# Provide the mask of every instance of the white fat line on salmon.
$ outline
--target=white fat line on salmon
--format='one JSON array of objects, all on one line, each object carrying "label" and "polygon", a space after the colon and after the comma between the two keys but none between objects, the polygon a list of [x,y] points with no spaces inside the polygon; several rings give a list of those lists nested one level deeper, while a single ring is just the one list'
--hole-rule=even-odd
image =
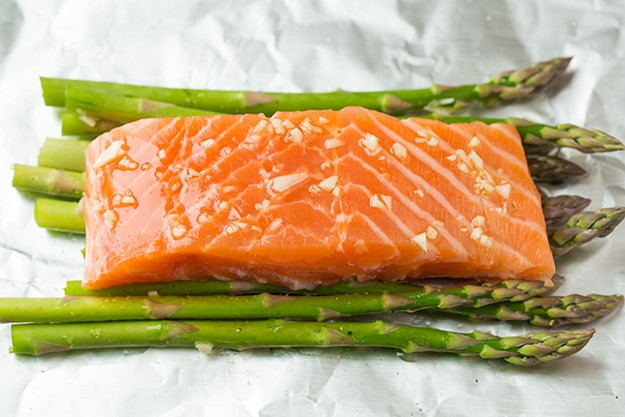
[{"label": "white fat line on salmon", "polygon": [[[413,185],[419,189],[423,189],[439,204],[444,207],[453,218],[463,215],[449,202],[443,194],[430,184],[407,167],[393,158],[388,158],[391,165],[396,169]],[[409,207],[414,214],[421,217],[432,225],[437,220],[428,213],[421,209],[387,181],[380,177],[378,171],[367,163],[362,158],[358,158],[358,162],[369,167],[370,171],[374,172],[379,181],[384,181],[386,186],[395,190],[398,196],[400,196],[403,204]],[[373,122],[389,137],[399,143],[402,143],[410,151],[415,149],[419,152],[423,152],[389,129],[387,129],[374,118],[370,116]],[[457,240],[449,233],[446,230],[443,235],[457,253],[466,255],[466,251],[461,243]],[[415,153],[416,158],[422,160],[424,159]],[[425,154],[426,157],[432,159],[429,155]],[[440,174],[439,170],[433,169],[435,171]],[[454,175],[453,180],[457,181]],[[423,215],[427,213],[427,217]]]},{"label": "white fat line on salmon", "polygon": [[377,237],[390,247],[394,248],[393,254],[386,259],[387,260],[396,257],[401,253],[393,241],[370,217],[363,213],[361,212],[354,214],[364,220],[372,231],[377,235]]},{"label": "white fat line on salmon", "polygon": [[[257,161],[261,158],[265,157],[265,153],[261,152],[254,153],[256,160],[252,161],[249,160],[244,164],[228,172],[225,170],[220,170],[221,166],[229,162],[232,158],[236,157],[236,151],[241,147],[243,141],[239,141],[236,146],[228,156],[222,158],[208,168],[202,171],[202,176],[206,177],[210,176],[212,184],[218,181],[221,181],[224,176],[228,176],[235,178],[240,169],[244,169],[251,163]],[[221,141],[225,134],[239,125],[242,124],[242,118],[237,118],[235,123],[230,124],[224,131],[217,136],[217,142]],[[213,198],[216,196],[210,194],[200,200],[192,206],[186,209],[188,210],[197,211],[199,206],[200,207],[207,204],[208,200]],[[190,154],[189,159],[194,160],[200,153],[204,156],[204,151],[198,150],[198,152]],[[184,200],[180,199],[174,208],[174,210],[180,208]],[[224,116],[216,116],[215,118],[207,119],[209,124],[214,120]],[[232,199],[239,197],[245,190],[241,190],[239,194],[232,197]],[[221,173],[221,175],[212,176],[216,173]],[[192,137],[197,138],[197,134]]]},{"label": "white fat line on salmon", "polygon": [[[509,164],[515,165],[529,175],[529,169],[525,160],[517,158],[516,156],[492,144],[490,140],[480,132],[474,132],[479,136],[481,141],[489,151],[493,152],[504,162],[501,166]],[[542,210],[542,204],[539,197],[535,194],[530,192],[526,187],[519,186],[514,189],[519,191],[527,198],[534,203],[534,205]],[[522,145],[518,138],[512,137],[510,132],[506,129],[502,129],[498,124],[488,125],[489,129],[494,129],[511,139],[515,146],[521,147]],[[489,173],[497,172],[500,177],[504,177],[500,181],[501,184],[508,182],[513,182],[512,178],[508,175],[504,175],[504,171],[500,168],[496,169],[492,166],[488,164],[484,166]],[[469,133],[452,124],[448,126],[458,134],[466,138],[470,137]]]},{"label": "white fat line on salmon", "polygon": [[[440,163],[417,147],[412,145],[406,141],[408,150],[418,159],[423,162],[450,182],[452,186],[470,200],[473,204],[484,205],[486,210],[495,211],[502,208],[497,206],[489,199],[482,198],[471,191],[461,182],[457,178],[452,172],[440,165]],[[544,234],[544,231],[540,224],[534,221],[530,222],[515,216],[507,216],[513,223],[524,225],[536,231]],[[457,150],[444,140],[440,140],[439,145],[444,150],[452,154],[458,155]],[[411,119],[407,119],[402,121],[407,128],[416,131],[420,126]],[[522,191],[526,196],[531,197],[531,201],[535,201],[534,195],[529,195],[527,190],[521,184],[514,189]],[[425,188],[429,192],[435,193],[434,195],[444,198],[437,190],[433,190],[428,184]],[[433,164],[442,168],[443,174],[434,168]],[[450,207],[448,201],[445,207]],[[465,156],[467,154],[462,151]],[[540,209],[542,212],[542,205]]]},{"label": "white fat line on salmon", "polygon": [[[394,195],[395,199],[409,209],[411,213],[428,223],[433,224],[440,221],[431,215],[431,213],[423,210],[396,188],[396,187],[383,177],[378,175],[378,171],[373,167],[355,154],[351,153],[344,157],[349,158],[360,163],[363,169],[369,172],[384,186],[385,186],[390,194]],[[450,234],[447,230],[443,228],[440,233],[451,246],[453,251],[461,258],[465,258],[468,254],[463,245]],[[390,217],[398,227],[402,224],[401,230],[408,238],[413,237],[415,233],[397,217],[393,214],[394,218],[390,216],[391,210],[382,211]],[[370,192],[366,193],[370,196]]]},{"label": "white fat line on salmon", "polygon": [[[502,161],[506,164],[516,165],[517,167],[522,169],[527,165],[524,160],[521,160],[514,155],[502,148],[494,145],[489,139],[480,132],[476,131],[473,133],[468,132],[460,127],[452,123],[448,125],[451,130],[467,140],[467,144],[470,146],[471,141],[475,138],[480,142],[480,147],[488,150],[498,155]],[[509,138],[510,133],[503,130],[494,124],[488,125],[488,129],[496,129],[507,137]],[[516,138],[514,146],[522,147],[521,142]]]},{"label": "white fat line on salmon", "polygon": [[[368,116],[378,127],[378,128],[390,138],[399,142],[405,142],[409,145],[408,149],[423,153],[420,149],[406,141],[400,136],[380,123],[372,115],[368,114]],[[538,223],[534,221],[529,221],[506,215],[506,218],[513,222],[529,229],[529,231],[544,236],[544,231]],[[495,206],[488,200],[483,201],[470,192],[460,182],[461,188],[466,189],[466,195],[471,199],[477,199],[478,206],[485,205]],[[514,254],[518,259],[524,258],[519,252],[508,245],[501,242],[497,247],[507,252]],[[436,165],[441,166],[438,162],[432,159],[434,158],[424,152],[424,158],[419,158],[427,164],[426,160],[432,160]],[[401,171],[406,168],[401,163],[397,163],[396,167]],[[454,181],[459,182],[453,175],[452,177]],[[441,195],[436,189],[432,194],[436,193]],[[446,199],[441,196],[444,201],[448,203]],[[409,124],[405,124],[410,128],[412,129]],[[407,176],[411,175],[410,171],[407,175]],[[492,211],[496,208],[492,207]],[[454,208],[452,212],[456,212]],[[447,170],[443,167],[446,172]]]},{"label": "white fat line on salmon", "polygon": [[[241,170],[247,169],[250,163],[258,162],[261,159],[266,158],[265,153],[258,152],[254,154],[256,156],[256,160],[252,161],[248,161],[227,174],[231,178],[237,178]],[[214,193],[200,200],[192,206],[186,209],[189,211],[197,211],[199,207],[206,204],[208,200],[217,197]],[[233,201],[240,198],[248,189],[242,188],[239,193],[230,197],[229,201]],[[249,184],[247,188],[259,187],[267,189],[268,183],[259,182],[255,184]],[[274,157],[288,155],[290,149],[287,147],[277,153],[273,154]],[[224,175],[211,178],[211,183],[221,179]],[[265,170],[265,179],[269,179],[271,174]],[[259,173],[263,174],[262,167],[259,171]],[[210,217],[210,221],[214,221],[214,217]],[[272,194],[268,190],[268,197]],[[179,205],[184,201],[180,200]]]},{"label": "white fat line on salmon", "polygon": [[[139,149],[129,149],[129,154],[134,155],[138,160],[138,155],[143,155],[148,146],[155,146],[155,142],[158,142],[159,135],[164,135],[164,132],[169,132],[171,136],[175,136],[174,126],[180,121],[179,117],[171,120],[150,137],[150,140],[144,141]],[[139,181],[143,180],[144,176],[149,175],[155,175],[156,180],[148,189],[144,191],[144,194],[148,194],[155,188],[162,184],[161,176],[156,176],[153,172],[153,168],[155,165],[151,162],[158,158],[154,157],[149,161],[144,162],[142,165],[146,163],[150,164],[150,168],[139,173],[127,186],[128,189],[133,189]],[[131,222],[136,221],[135,217],[140,214],[138,210],[126,221]],[[171,140],[165,140],[166,143],[171,143]],[[147,119],[144,123],[148,126]],[[161,138],[162,143],[165,138]]]},{"label": "white fat line on salmon", "polygon": [[[160,142],[168,138],[163,138],[158,135],[164,135],[168,132],[172,136],[176,137],[174,128],[176,123],[180,121],[180,118],[176,118],[169,121],[168,124],[163,127],[149,138],[151,139],[144,142],[138,150],[129,149],[129,152],[135,155],[142,155],[146,148],[151,145],[152,147],[160,138]],[[127,188],[132,189],[145,175],[153,175],[156,180],[152,184],[147,190],[143,191],[143,195],[147,195],[156,188],[164,184],[162,180],[162,176],[155,176],[152,170],[146,170],[139,173],[127,186]],[[145,225],[140,232],[141,235],[149,223],[156,217],[162,213],[159,209],[164,208],[165,203],[163,202],[153,210],[151,215],[147,219],[143,219],[138,223],[142,223]],[[124,220],[129,223],[137,222],[136,217],[145,214],[140,210],[135,210],[128,219]],[[149,124],[146,119],[145,125],[149,127]],[[166,140],[165,143],[171,143],[172,141]]]}]

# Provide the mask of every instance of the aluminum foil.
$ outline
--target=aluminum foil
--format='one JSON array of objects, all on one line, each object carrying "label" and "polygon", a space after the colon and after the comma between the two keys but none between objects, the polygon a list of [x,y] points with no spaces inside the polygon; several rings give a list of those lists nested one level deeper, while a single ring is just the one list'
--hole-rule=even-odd
[{"label": "aluminum foil", "polygon": [[[34,225],[33,200],[11,188],[12,162],[35,164],[37,152],[45,137],[60,135],[58,112],[43,105],[38,80],[39,75],[109,80],[172,86],[290,91],[369,90],[428,86],[431,82],[455,84],[482,80],[499,71],[558,56],[573,56],[570,78],[552,95],[490,112],[553,123],[565,121],[600,128],[624,139],[623,114],[625,103],[625,8],[622,1],[445,1],[441,2],[373,1],[159,1],[0,0],[0,296],[60,296],[65,281],[82,276],[81,239],[46,232]],[[165,416],[214,415],[249,416],[404,416],[521,415],[550,416],[623,415],[625,397],[625,319],[622,311],[596,322],[597,334],[584,350],[570,359],[526,370],[497,362],[430,354],[405,357],[383,350],[272,350],[203,354],[192,349],[137,349],[75,353],[35,358],[10,355],[10,326],[0,324],[0,416]],[[569,279],[560,293],[625,293],[624,225],[608,238],[595,241],[559,260],[558,270]],[[625,153],[588,155],[565,152],[590,172],[580,183],[551,190],[555,193],[578,193],[592,198],[592,208],[625,204]],[[523,333],[534,329],[524,325],[464,323],[406,315],[405,321],[463,331],[486,330],[501,334]]]}]

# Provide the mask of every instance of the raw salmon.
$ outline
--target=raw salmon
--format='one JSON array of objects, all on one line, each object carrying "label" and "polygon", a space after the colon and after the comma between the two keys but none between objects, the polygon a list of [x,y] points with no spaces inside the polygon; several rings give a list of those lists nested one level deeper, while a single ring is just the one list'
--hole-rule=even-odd
[{"label": "raw salmon", "polygon": [[339,111],[311,111],[279,113],[270,118],[256,114],[140,120],[111,131],[94,140],[87,150],[86,185],[84,208],[87,238],[84,286],[94,289],[130,283],[212,278],[253,280],[283,284],[295,288],[335,282],[354,276],[361,280],[398,280],[440,276],[548,280],[554,272],[539,195],[529,174],[521,142],[514,127],[503,124],[450,124],[415,118],[404,120],[354,106]]}]

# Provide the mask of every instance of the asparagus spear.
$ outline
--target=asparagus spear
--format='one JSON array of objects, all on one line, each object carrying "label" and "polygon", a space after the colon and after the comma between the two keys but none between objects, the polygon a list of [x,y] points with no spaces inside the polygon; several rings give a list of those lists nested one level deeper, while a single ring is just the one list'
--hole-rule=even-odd
[{"label": "asparagus spear", "polygon": [[464,356],[474,356],[486,359],[503,359],[515,365],[528,366],[565,358],[581,350],[594,334],[594,329],[532,333],[520,336],[498,337],[483,332],[459,333],[436,329],[386,323],[382,321],[366,322],[336,322],[326,323],[277,320],[247,321],[164,321],[138,321],[95,323],[51,324],[21,324],[12,326],[12,353],[35,355],[81,349],[132,347],[195,347],[205,352],[213,348],[223,348],[239,350],[262,347],[351,347],[364,346],[396,349],[405,353],[426,352],[430,351],[452,353]]},{"label": "asparagus spear", "polygon": [[83,215],[78,202],[56,200],[54,199],[40,198],[35,203],[34,217],[36,222],[39,227],[45,228],[56,231],[75,233],[85,233],[85,228]]},{"label": "asparagus spear", "polygon": [[576,294],[566,296],[542,297],[531,298],[522,302],[508,302],[484,306],[476,308],[459,307],[443,311],[447,313],[463,315],[471,319],[485,320],[527,321],[534,325],[546,327],[553,327],[571,324],[587,323],[607,315],[622,305],[623,301],[623,295],[615,295],[609,296],[592,294],[584,296]]},{"label": "asparagus spear", "polygon": [[591,200],[580,196],[572,195],[559,195],[561,196],[549,197],[544,197],[542,201],[542,206],[547,228],[548,231],[552,231],[564,225],[569,218],[574,214],[577,213],[585,208],[589,205]]},{"label": "asparagus spear", "polygon": [[22,191],[31,192],[78,200],[82,197],[82,193],[84,189],[84,182],[83,173],[74,172],[41,167],[34,167],[18,164],[14,164],[13,186]]},{"label": "asparagus spear", "polygon": [[158,102],[168,103],[178,106],[227,113],[264,113],[270,115],[278,111],[286,111],[310,109],[336,109],[356,105],[390,113],[404,112],[410,110],[429,108],[439,111],[450,111],[467,108],[481,102],[487,105],[493,105],[516,99],[531,97],[544,88],[566,70],[571,58],[558,58],[538,63],[522,69],[507,71],[494,75],[488,83],[451,87],[436,85],[418,90],[396,90],[373,92],[351,92],[339,91],[324,93],[287,93],[182,89],[142,86],[117,83],[51,78],[40,78],[46,105],[59,106],[67,106],[67,100],[70,87],[106,91],[116,95],[147,99]]},{"label": "asparagus spear", "polygon": [[[14,169],[13,186],[23,191],[46,194],[73,199],[79,199],[84,189],[85,184],[83,174],[65,170],[16,164]],[[581,210],[591,201],[578,196],[561,196],[549,199],[542,203],[548,225],[555,226],[560,225],[574,213]],[[536,163],[532,157],[528,157],[532,162],[529,166],[533,178],[538,182],[549,182],[560,181],[567,178],[566,173],[577,173],[578,166],[558,158],[549,156]],[[69,144],[62,147],[71,148],[74,141],[68,140]],[[58,162],[57,166],[63,166],[62,160]],[[543,172],[546,166],[552,169]]]},{"label": "asparagus spear", "polygon": [[72,111],[63,113],[61,117],[61,132],[63,136],[81,135],[91,139],[114,128],[118,127],[122,124],[120,123],[109,120],[103,119],[93,115],[81,114]]},{"label": "asparagus spear", "polygon": [[[550,233],[549,238],[552,251],[555,256],[559,256],[574,248],[582,245],[596,237],[605,237],[625,218],[625,207],[603,208],[596,212],[584,212],[574,215],[565,226]],[[76,233],[84,233],[84,221],[78,203],[40,198],[35,205],[35,218],[38,225],[52,230]]]},{"label": "asparagus spear", "polygon": [[549,236],[552,251],[555,256],[560,256],[579,246],[589,241],[598,237],[604,237],[613,231],[615,227],[625,219],[625,207],[616,207],[612,208],[604,208],[593,212],[591,211],[577,213],[570,217],[564,227],[553,232]]},{"label": "asparagus spear", "polygon": [[38,157],[38,165],[42,167],[46,167],[79,172],[83,172],[85,168],[85,151],[90,142],[86,140],[74,139],[65,139],[47,138],[41,148]]},{"label": "asparagus spear", "polygon": [[[66,108],[71,111],[63,115],[63,134],[99,134],[118,126],[123,123],[149,117],[172,117],[194,115],[210,115],[216,113],[176,106],[166,103],[156,102],[143,98],[130,98],[116,95],[106,92],[69,86],[66,95]],[[570,124],[560,124],[552,126],[517,118],[491,118],[460,116],[452,117],[441,117],[434,114],[419,116],[421,117],[440,120],[446,123],[467,123],[478,121],[488,124],[505,123],[515,126],[521,137],[524,144],[535,149],[539,146],[558,147],[570,147],[586,153],[624,150],[625,146],[617,139],[601,131],[594,129],[586,129]],[[74,112],[79,110],[82,114]]]},{"label": "asparagus spear", "polygon": [[586,172],[584,169],[573,163],[560,157],[547,155],[527,155],[527,161],[530,172],[535,182],[542,183],[558,184],[570,179],[584,175]]},{"label": "asparagus spear", "polygon": [[[552,327],[576,323],[587,323],[609,314],[623,303],[623,295],[606,296],[593,294],[585,296],[575,294],[566,296],[543,297],[561,285],[563,278],[557,275],[553,277],[554,287],[548,287],[539,281],[513,281],[509,284],[505,282],[498,284],[510,288],[515,287],[524,291],[521,295],[499,303],[482,306],[461,306],[448,309],[438,309],[434,307],[431,311],[445,312],[455,315],[463,315],[473,319],[484,319],[526,321],[539,326]],[[69,296],[85,295],[100,296],[144,295],[152,292],[162,295],[175,294],[180,295],[257,293],[266,291],[275,294],[381,294],[385,293],[402,294],[414,290],[417,285],[408,283],[360,283],[349,281],[329,286],[321,286],[312,290],[296,291],[275,285],[250,283],[241,281],[227,282],[214,280],[201,282],[182,282],[143,284],[137,284],[101,290],[90,291],[81,287],[81,281],[69,281],[65,289],[65,294]],[[484,283],[483,286],[492,286],[492,283]],[[524,297],[525,301],[514,301]]]},{"label": "asparagus spear", "polygon": [[[425,290],[423,285],[428,285],[432,288],[439,287],[451,287],[465,284],[461,281],[454,279],[443,282],[420,281],[420,283],[412,282],[360,282],[352,280],[326,286],[318,286],[310,290],[294,290],[277,285],[240,281],[224,281],[216,280],[194,281],[178,281],[162,283],[156,283],[134,284],[98,290],[87,290],[81,286],[82,282],[78,280],[68,281],[64,290],[65,296],[114,296],[158,294],[163,295],[219,295],[254,294],[266,292],[276,294],[302,294],[313,295],[336,294],[379,294],[388,293],[395,294],[420,290]],[[500,288],[520,290],[521,294],[512,298],[508,301],[518,301],[530,297],[544,296],[554,291],[564,283],[564,277],[556,274],[551,278],[552,286],[539,281],[506,280],[499,282],[484,282],[479,285],[491,288],[495,287]],[[476,281],[468,283],[478,285]]]},{"label": "asparagus spear", "polygon": [[[214,115],[218,113],[205,110],[176,106],[169,103],[159,102],[145,98],[132,98],[114,95],[104,92],[77,87],[69,85],[66,90],[65,106],[67,110],[74,111],[78,114],[79,119],[89,125],[90,120],[94,129],[98,123],[103,124],[102,120],[123,123],[129,122],[145,118]],[[94,115],[94,119],[88,119]]]},{"label": "asparagus spear", "polygon": [[425,117],[438,119],[446,123],[469,123],[475,121],[481,121],[487,124],[504,123],[514,126],[520,135],[528,153],[544,153],[548,150],[560,147],[573,148],[585,153],[606,152],[624,150],[625,145],[613,136],[599,130],[583,128],[572,124],[558,124],[551,126],[523,119],[511,117],[501,119],[491,118],[481,118],[464,116],[454,117],[438,117],[433,114]]},{"label": "asparagus spear", "polygon": [[411,292],[366,294],[341,294],[310,296],[280,295],[265,293],[254,295],[229,296],[225,295],[191,296],[120,296],[116,297],[74,296],[59,298],[0,298],[0,320],[7,322],[71,322],[156,319],[240,319],[275,318],[309,318],[321,321],[346,316],[418,310],[432,308],[443,310],[459,306],[471,306],[476,307],[511,300],[524,300],[532,297],[532,291],[525,291],[521,281],[508,281],[484,286],[470,284],[444,288],[428,286],[415,286]]}]

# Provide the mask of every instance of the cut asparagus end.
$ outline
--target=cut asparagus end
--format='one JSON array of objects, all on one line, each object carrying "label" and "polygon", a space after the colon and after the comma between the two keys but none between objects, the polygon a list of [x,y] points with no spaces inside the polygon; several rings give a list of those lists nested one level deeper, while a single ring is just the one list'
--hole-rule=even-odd
[{"label": "cut asparagus end", "polygon": [[85,233],[85,227],[82,212],[78,203],[73,202],[41,198],[36,201],[34,214],[36,222],[39,227],[46,228],[51,230],[74,233]]},{"label": "cut asparagus end", "polygon": [[65,139],[47,138],[40,150],[38,157],[38,165],[44,167],[60,169],[78,172],[83,172],[85,168],[85,152],[90,142],[86,140],[76,139]]}]

